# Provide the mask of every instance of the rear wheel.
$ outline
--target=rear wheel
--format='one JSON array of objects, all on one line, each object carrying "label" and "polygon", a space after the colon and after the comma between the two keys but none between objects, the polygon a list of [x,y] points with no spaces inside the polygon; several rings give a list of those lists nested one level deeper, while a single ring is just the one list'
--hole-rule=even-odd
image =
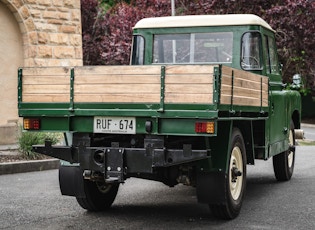
[{"label": "rear wheel", "polygon": [[293,174],[295,159],[295,144],[294,127],[294,123],[291,121],[290,129],[289,134],[289,149],[286,151],[274,156],[273,159],[273,165],[275,176],[278,181],[286,181],[290,180]]},{"label": "rear wheel", "polygon": [[225,204],[218,204],[210,205],[210,208],[215,216],[219,218],[226,219],[232,219],[238,216],[240,212],[245,191],[246,185],[246,155],[244,141],[240,130],[235,128],[232,133],[231,142],[231,150],[228,168],[228,174],[225,178],[225,185],[227,189],[225,189]]},{"label": "rear wheel", "polygon": [[92,211],[103,211],[107,209],[111,206],[114,201],[118,191],[119,185],[120,184],[107,184],[104,182],[95,182],[87,180],[84,180],[84,192],[86,197],[85,198],[81,198],[77,197],[77,201],[81,207],[87,210]]}]

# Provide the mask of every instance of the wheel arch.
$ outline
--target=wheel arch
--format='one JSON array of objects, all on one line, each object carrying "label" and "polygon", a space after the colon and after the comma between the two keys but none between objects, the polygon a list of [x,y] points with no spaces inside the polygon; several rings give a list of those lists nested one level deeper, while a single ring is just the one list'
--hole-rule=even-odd
[{"label": "wheel arch", "polygon": [[301,119],[300,112],[298,110],[294,110],[296,111],[293,111],[292,116],[291,118],[294,124],[295,129],[300,129],[301,127]]}]

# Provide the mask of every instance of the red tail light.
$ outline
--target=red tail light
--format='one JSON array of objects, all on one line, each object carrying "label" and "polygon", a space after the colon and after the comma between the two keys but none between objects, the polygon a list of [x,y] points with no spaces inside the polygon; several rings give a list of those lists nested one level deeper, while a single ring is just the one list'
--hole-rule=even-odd
[{"label": "red tail light", "polygon": [[215,122],[211,121],[209,121],[204,122],[196,122],[195,125],[195,132],[198,133],[203,133],[214,134],[215,132]]},{"label": "red tail light", "polygon": [[40,119],[36,118],[24,118],[23,123],[23,128],[26,130],[40,130]]}]

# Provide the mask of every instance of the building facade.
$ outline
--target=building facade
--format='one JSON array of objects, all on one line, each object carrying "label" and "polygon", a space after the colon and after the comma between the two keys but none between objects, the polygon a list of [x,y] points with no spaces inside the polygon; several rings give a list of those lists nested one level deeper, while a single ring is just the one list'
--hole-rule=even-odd
[{"label": "building facade", "polygon": [[16,142],[18,126],[20,122],[17,109],[17,71],[19,67],[48,66],[83,66],[82,41],[80,0],[0,0],[0,84],[1,88],[0,93],[0,144],[11,144]]}]

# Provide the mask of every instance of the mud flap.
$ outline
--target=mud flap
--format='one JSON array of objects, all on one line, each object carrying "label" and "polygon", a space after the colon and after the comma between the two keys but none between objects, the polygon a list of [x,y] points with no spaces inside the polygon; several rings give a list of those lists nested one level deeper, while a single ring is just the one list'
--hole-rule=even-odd
[{"label": "mud flap", "polygon": [[62,195],[73,196],[77,197],[78,198],[85,198],[84,185],[83,171],[81,170],[79,166],[65,166],[61,165],[59,169],[59,182],[61,193]]},{"label": "mud flap", "polygon": [[197,196],[198,202],[202,203],[211,204],[224,204],[227,202],[225,196],[226,192],[226,174],[223,172],[200,172],[197,176],[197,187],[196,185]]}]

